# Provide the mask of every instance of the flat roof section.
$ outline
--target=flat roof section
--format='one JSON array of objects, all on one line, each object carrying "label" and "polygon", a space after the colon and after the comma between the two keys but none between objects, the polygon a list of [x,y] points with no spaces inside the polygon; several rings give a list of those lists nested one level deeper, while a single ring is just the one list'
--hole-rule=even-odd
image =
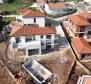
[{"label": "flat roof section", "polygon": [[77,84],[91,84],[91,76],[87,75],[83,75],[82,77],[79,77]]},{"label": "flat roof section", "polygon": [[25,70],[29,73],[38,84],[40,84],[44,83],[47,79],[51,78],[52,74],[52,73],[39,63],[35,60],[31,58],[32,59],[22,65]]}]

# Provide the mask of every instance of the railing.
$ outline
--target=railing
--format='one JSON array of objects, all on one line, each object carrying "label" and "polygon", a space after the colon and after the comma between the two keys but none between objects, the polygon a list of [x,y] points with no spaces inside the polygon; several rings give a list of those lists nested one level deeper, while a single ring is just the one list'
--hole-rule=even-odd
[{"label": "railing", "polygon": [[46,43],[51,43],[51,39],[46,39]]},{"label": "railing", "polygon": [[13,44],[13,48],[20,48],[33,47],[38,47],[42,44],[41,43],[40,41],[31,41],[31,42],[19,43],[18,44],[16,43]]}]

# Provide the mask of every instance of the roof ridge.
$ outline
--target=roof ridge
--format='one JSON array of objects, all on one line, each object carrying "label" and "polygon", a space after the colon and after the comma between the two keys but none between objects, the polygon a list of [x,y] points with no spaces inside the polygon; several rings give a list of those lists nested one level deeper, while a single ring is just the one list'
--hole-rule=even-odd
[{"label": "roof ridge", "polygon": [[31,10],[27,10],[29,11],[25,12],[23,16],[27,15],[29,13],[33,11]]}]

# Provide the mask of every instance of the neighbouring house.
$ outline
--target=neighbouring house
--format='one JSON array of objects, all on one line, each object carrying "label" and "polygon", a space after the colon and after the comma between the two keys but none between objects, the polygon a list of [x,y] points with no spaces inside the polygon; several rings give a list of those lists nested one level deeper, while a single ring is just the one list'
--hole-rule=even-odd
[{"label": "neighbouring house", "polygon": [[48,3],[45,3],[44,8],[45,12],[51,15],[54,15],[62,13],[66,13],[72,10],[74,8],[72,6],[68,5],[67,5],[63,2],[52,2]]},{"label": "neighbouring house", "polygon": [[3,3],[9,1],[7,0],[0,0],[0,3]]},{"label": "neighbouring house", "polygon": [[43,0],[36,0],[36,2],[38,5],[43,7],[46,2]]},{"label": "neighbouring house", "polygon": [[71,38],[71,44],[76,54],[78,59],[86,59],[89,58],[87,59],[91,58],[91,47],[87,41],[85,39],[81,38]]},{"label": "neighbouring house", "polygon": [[91,5],[91,0],[85,0],[83,1]]},{"label": "neighbouring house", "polygon": [[68,18],[68,23],[66,29],[69,35],[69,36],[74,37],[84,38],[88,41],[90,41],[91,39],[91,13],[85,12],[83,13],[72,15],[71,14]]},{"label": "neighbouring house", "polygon": [[89,75],[83,75],[81,76],[80,76],[77,82],[77,84],[91,84],[91,76]]},{"label": "neighbouring house", "polygon": [[[30,56],[30,55],[34,55],[43,54],[41,53],[49,50],[58,48],[58,34],[57,36],[56,32],[55,28],[54,28],[50,26],[45,26],[45,16],[39,12],[38,14],[38,10],[36,13],[35,11],[31,13],[30,11],[29,11],[25,13],[25,8],[23,13],[23,10],[22,13],[24,14],[23,17],[23,22],[25,22],[21,25],[22,24],[17,24],[21,22],[19,21],[18,23],[18,21],[16,18],[17,23],[15,25],[12,25],[12,30],[10,36],[11,36],[10,41],[10,51],[15,50],[16,52],[21,49],[25,50],[25,53]],[[18,20],[19,18],[17,16]]]},{"label": "neighbouring house", "polygon": [[29,9],[22,9],[17,11],[20,15],[16,18],[16,22],[21,24],[22,25],[28,25],[35,24],[39,24],[40,27],[44,27],[45,25],[45,17],[43,13],[38,11],[34,11]]}]

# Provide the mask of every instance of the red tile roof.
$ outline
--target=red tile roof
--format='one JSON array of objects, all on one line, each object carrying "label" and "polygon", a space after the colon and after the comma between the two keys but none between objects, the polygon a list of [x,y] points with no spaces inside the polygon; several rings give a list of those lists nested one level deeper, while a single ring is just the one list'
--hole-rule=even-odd
[{"label": "red tile roof", "polygon": [[87,42],[85,39],[81,38],[72,38],[71,41],[72,45],[74,45],[74,46],[77,50],[79,54],[91,54],[91,47]]},{"label": "red tile roof", "polygon": [[44,3],[44,0],[36,0],[37,3]]},{"label": "red tile roof", "polygon": [[39,11],[35,11],[28,9],[21,9],[16,12],[21,13],[19,14],[23,15],[23,17],[44,17],[44,14],[43,13]]},{"label": "red tile roof", "polygon": [[56,30],[55,32],[54,28],[50,27],[43,27],[35,26],[31,26],[19,25],[21,26],[17,25],[19,26],[13,26],[12,31],[10,35],[11,36],[15,36],[13,37],[20,36],[24,36],[37,35],[41,35],[52,34],[56,34]]},{"label": "red tile roof", "polygon": [[79,15],[69,15],[69,19],[73,22],[73,24],[81,26],[79,25],[88,26],[91,24],[84,19],[84,18]]},{"label": "red tile roof", "polygon": [[85,18],[85,19],[90,18],[91,18],[91,13],[90,13],[86,11],[87,12],[83,12],[79,14]]},{"label": "red tile roof", "polygon": [[52,9],[62,9],[66,8],[65,3],[61,2],[54,2],[56,3],[50,2],[52,3],[48,3],[49,8]]}]

